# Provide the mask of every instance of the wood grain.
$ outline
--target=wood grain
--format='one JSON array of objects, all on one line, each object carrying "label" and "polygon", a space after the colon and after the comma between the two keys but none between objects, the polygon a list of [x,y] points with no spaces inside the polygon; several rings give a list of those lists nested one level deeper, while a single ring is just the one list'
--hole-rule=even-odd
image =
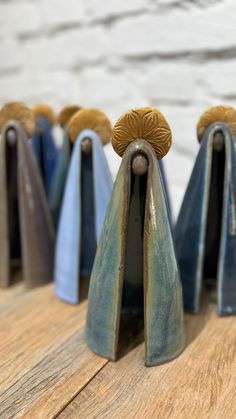
[{"label": "wood grain", "polygon": [[52,418],[57,417],[61,419],[74,418],[128,418],[224,419],[236,419],[236,317],[217,317],[215,303],[209,295],[203,302],[200,315],[185,314],[185,322],[187,334],[187,348],[180,357],[164,365],[148,368],[144,366],[144,344],[140,342],[141,333],[137,333],[138,323],[134,336],[129,336],[133,343],[123,344],[119,361],[114,364],[92,353],[84,342],[84,328],[87,303],[76,306],[67,305],[55,298],[52,285],[29,291],[25,290],[22,283],[0,293],[0,418]]},{"label": "wood grain", "polygon": [[236,418],[236,319],[232,317],[217,317],[215,304],[208,300],[203,307],[199,316],[187,314],[185,319],[187,334],[187,347],[181,356],[169,363],[156,367],[148,368],[144,367],[144,345],[142,344],[115,363],[108,363],[64,410],[60,415],[60,419],[73,418],[155,418],[197,419],[202,418]]},{"label": "wood grain", "polygon": [[[45,287],[23,292],[20,299],[11,297],[8,301],[8,309],[1,311],[0,348],[1,369],[0,380],[0,419],[12,417],[47,418],[53,417],[63,409],[69,402],[93,377],[108,361],[92,353],[86,346],[83,335],[86,311],[86,302],[77,307],[65,304],[56,298],[51,285]],[[8,296],[11,296],[10,290]]]},{"label": "wood grain", "polygon": [[22,281],[18,283],[22,278],[22,276],[20,272],[17,272],[16,276],[15,274],[15,282],[12,286],[5,288],[0,288],[0,316],[5,308],[9,309],[11,300],[15,301],[15,305],[17,300],[19,297],[21,300],[21,296],[25,293],[26,289],[25,290],[25,285]]}]

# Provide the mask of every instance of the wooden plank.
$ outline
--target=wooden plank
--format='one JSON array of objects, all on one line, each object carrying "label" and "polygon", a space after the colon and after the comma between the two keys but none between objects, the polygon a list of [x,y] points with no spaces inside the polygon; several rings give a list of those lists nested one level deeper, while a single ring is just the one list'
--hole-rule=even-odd
[{"label": "wooden plank", "polygon": [[1,311],[0,346],[1,372],[0,377],[0,419],[12,417],[47,418],[53,417],[62,410],[107,362],[107,361],[92,353],[86,346],[83,335],[86,311],[86,302],[76,306],[65,304],[56,298],[51,285],[26,292],[16,304],[10,304],[8,310]]},{"label": "wooden plank", "polygon": [[11,301],[16,300],[22,296],[27,291],[25,287],[25,284],[21,281],[22,277],[22,275],[21,271],[17,270],[14,275],[14,282],[10,287],[4,288],[0,288],[0,316],[1,314],[5,308],[8,308]]},{"label": "wooden plank", "polygon": [[236,418],[236,317],[217,317],[215,304],[207,301],[203,307],[200,315],[186,315],[185,319],[187,335],[187,347],[180,357],[169,363],[160,366],[148,368],[144,366],[144,344],[140,345],[122,358],[116,363],[108,363],[84,389],[72,401],[59,416],[60,419],[77,418],[142,418],[168,418],[185,419],[214,418]]},{"label": "wooden plank", "polygon": [[[235,364],[234,364],[231,370],[231,375],[227,379],[227,383],[229,384],[224,387],[224,390],[220,396],[216,409],[212,415],[211,414],[211,419],[235,419],[236,417],[236,368]],[[234,349],[236,344],[236,343],[234,343]]]},{"label": "wooden plank", "polygon": [[18,283],[8,288],[0,289],[0,314],[2,314],[3,309],[8,308],[9,308],[9,304],[11,300],[16,299],[19,297],[21,298],[22,294],[26,291],[24,286],[23,283]]}]

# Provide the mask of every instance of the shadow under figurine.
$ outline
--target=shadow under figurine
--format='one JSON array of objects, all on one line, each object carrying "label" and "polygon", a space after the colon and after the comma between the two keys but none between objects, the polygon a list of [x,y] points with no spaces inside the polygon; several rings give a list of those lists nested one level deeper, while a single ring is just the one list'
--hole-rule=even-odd
[{"label": "shadow under figurine", "polygon": [[[120,337],[126,327],[131,328],[131,337],[140,315],[144,322],[145,356],[147,366],[157,365],[168,361],[178,356],[184,347],[183,310],[181,285],[176,261],[160,171],[155,159],[161,159],[168,151],[171,145],[171,134],[170,127],[161,113],[156,108],[142,108],[129,111],[118,120],[113,130],[112,142],[115,150],[123,159],[116,179],[98,247],[90,280],[86,329],[86,340],[91,349],[98,354],[115,361],[119,355]],[[130,325],[127,326],[126,318],[130,318]]]},{"label": "shadow under figurine", "polygon": [[195,313],[199,311],[200,297],[203,285],[217,290],[217,296],[218,314],[223,315],[236,313],[236,170],[235,149],[236,127],[236,112],[233,108],[226,106],[216,106],[208,109],[201,117],[197,127],[197,133],[201,146],[187,187],[178,219],[175,232],[176,252],[180,270],[183,288],[184,308]]},{"label": "shadow under figurine", "polygon": [[0,263],[1,269],[0,286],[7,287],[13,282],[15,270],[21,267],[23,272],[23,278],[28,288],[42,285],[52,280],[53,274],[54,239],[54,230],[38,166],[33,154],[29,140],[34,132],[34,117],[32,111],[20,102],[13,102],[5,105],[0,112],[0,197]]},{"label": "shadow under figurine", "polygon": [[112,190],[112,180],[102,145],[108,143],[111,137],[111,125],[105,114],[98,109],[83,109],[76,113],[69,122],[68,130],[70,139],[74,143],[66,183],[59,224],[56,248],[55,275],[54,273],[56,295],[65,301],[76,304],[86,295],[98,241]]}]

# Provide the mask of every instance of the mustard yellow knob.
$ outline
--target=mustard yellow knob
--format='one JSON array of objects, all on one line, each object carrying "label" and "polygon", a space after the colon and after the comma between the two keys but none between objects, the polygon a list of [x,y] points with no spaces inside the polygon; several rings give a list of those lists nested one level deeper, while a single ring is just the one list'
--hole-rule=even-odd
[{"label": "mustard yellow knob", "polygon": [[43,104],[38,104],[33,107],[33,111],[35,118],[41,117],[45,117],[53,126],[57,121],[57,118],[55,113],[51,106],[47,104],[45,104],[41,103]]},{"label": "mustard yellow knob", "polygon": [[98,109],[81,109],[77,113],[73,115],[69,122],[68,127],[69,136],[72,142],[74,142],[81,131],[85,129],[90,129],[95,131],[101,139],[102,143],[105,145],[110,141],[111,137],[112,127],[111,129],[111,124],[107,116],[103,112]]},{"label": "mustard yellow knob", "polygon": [[70,105],[66,105],[60,112],[58,116],[58,121],[60,125],[62,128],[66,126],[69,122],[72,116],[77,112],[82,109],[79,105],[73,104],[68,104]]},{"label": "mustard yellow knob", "polygon": [[158,109],[151,107],[132,109],[120,117],[113,128],[112,137],[112,145],[117,154],[122,157],[128,145],[133,141],[137,139],[143,139],[151,144],[155,152],[157,159],[163,158],[168,152],[171,146],[172,140],[172,136],[170,126],[162,114]]},{"label": "mustard yellow knob", "polygon": [[197,136],[200,143],[201,141],[203,136],[208,127],[212,124],[217,122],[221,122],[227,124],[231,130],[235,141],[236,139],[236,110],[232,107],[224,105],[220,105],[218,106],[214,106],[207,109],[201,116],[197,125]]},{"label": "mustard yellow knob", "polygon": [[10,102],[6,104],[5,104],[0,111],[0,131],[4,125],[10,120],[15,120],[21,123],[25,130],[29,138],[31,138],[33,133],[35,129],[35,120],[34,115],[31,109],[28,107],[22,102]]}]

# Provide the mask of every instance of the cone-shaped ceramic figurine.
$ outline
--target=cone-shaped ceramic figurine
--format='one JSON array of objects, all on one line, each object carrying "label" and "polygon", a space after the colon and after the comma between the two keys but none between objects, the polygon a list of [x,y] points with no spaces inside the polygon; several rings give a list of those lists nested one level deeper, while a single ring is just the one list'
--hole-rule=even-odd
[{"label": "cone-shaped ceramic figurine", "polygon": [[157,162],[159,166],[161,174],[163,185],[163,189],[166,201],[167,209],[168,211],[170,224],[172,225],[172,211],[170,195],[169,190],[166,174],[164,163],[162,160],[158,160]]},{"label": "cone-shaped ceramic figurine", "polygon": [[49,200],[50,207],[54,222],[56,227],[58,225],[65,184],[68,169],[71,155],[72,148],[72,144],[69,138],[68,133],[68,125],[69,121],[73,115],[81,109],[78,105],[71,104],[64,107],[59,114],[58,121],[63,131],[62,143],[58,150],[57,163],[52,177],[51,184]]},{"label": "cone-shaped ceramic figurine", "polygon": [[1,269],[0,286],[9,286],[12,282],[14,269],[21,266],[23,273],[23,278],[28,288],[44,284],[52,280],[53,274],[54,230],[39,169],[28,140],[34,132],[34,117],[32,111],[22,103],[12,102],[4,106],[0,112],[0,228],[0,263]]},{"label": "cone-shaped ceramic figurine", "polygon": [[180,270],[183,287],[184,305],[185,309],[194,312],[198,312],[201,292],[203,284],[212,285],[217,289],[218,314],[222,315],[236,313],[236,163],[235,154],[236,122],[236,112],[233,108],[225,106],[217,106],[208,109],[200,118],[197,128],[198,138],[201,143],[200,149],[188,184],[178,219],[175,232],[176,252]]},{"label": "cone-shaped ceramic figurine", "polygon": [[67,177],[57,236],[55,271],[55,286],[56,294],[62,299],[71,303],[77,303],[81,300],[82,286],[84,289],[85,279],[88,285],[98,241],[112,190],[112,180],[102,145],[107,143],[111,136],[111,125],[105,114],[97,109],[83,109],[76,113],[71,119],[68,127],[70,139],[74,144]]},{"label": "cone-shaped ceramic figurine", "polygon": [[[113,129],[112,143],[115,150],[123,159],[117,176],[100,239],[91,276],[88,303],[88,309],[86,329],[86,341],[93,351],[111,360],[117,360],[119,338],[123,329],[122,318],[124,314],[131,315],[139,312],[144,319],[145,353],[146,365],[150,366],[167,362],[180,354],[184,346],[182,291],[174,250],[160,171],[155,159],[161,159],[168,151],[171,145],[171,134],[170,127],[161,113],[156,108],[142,108],[129,111],[120,118]],[[133,326],[136,318],[133,317]]]},{"label": "cone-shaped ceramic figurine", "polygon": [[58,150],[56,146],[54,137],[53,136],[52,129],[56,122],[56,116],[50,106],[45,104],[39,104],[34,107],[33,110],[35,117],[36,124],[36,128],[32,138],[32,144],[33,150],[39,165],[43,180],[47,196],[49,196],[50,192],[51,182],[52,178],[57,162]]}]

